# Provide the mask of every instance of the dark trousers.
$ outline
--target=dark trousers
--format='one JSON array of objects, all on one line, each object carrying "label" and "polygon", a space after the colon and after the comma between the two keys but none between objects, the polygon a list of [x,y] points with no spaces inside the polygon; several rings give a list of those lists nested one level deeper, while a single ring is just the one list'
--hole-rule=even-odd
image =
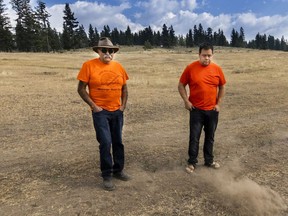
[{"label": "dark trousers", "polygon": [[[122,171],[124,167],[124,146],[122,142],[123,115],[123,112],[119,110],[111,112],[106,110],[102,110],[101,112],[92,112],[94,127],[95,128],[97,141],[99,142],[100,158],[100,166],[102,174],[101,174],[103,178],[110,177],[112,173],[116,173]],[[112,156],[111,153],[111,145],[112,147]]]},{"label": "dark trousers", "polygon": [[188,153],[189,157],[188,162],[190,164],[196,164],[198,163],[197,156],[198,158],[199,146],[199,142],[201,134],[202,128],[204,127],[205,136],[203,149],[205,164],[211,164],[213,161],[213,152],[214,136],[217,126],[218,122],[218,118],[219,112],[212,110],[207,111],[203,110],[196,109],[192,109],[192,111],[190,111],[190,129],[189,148]]}]

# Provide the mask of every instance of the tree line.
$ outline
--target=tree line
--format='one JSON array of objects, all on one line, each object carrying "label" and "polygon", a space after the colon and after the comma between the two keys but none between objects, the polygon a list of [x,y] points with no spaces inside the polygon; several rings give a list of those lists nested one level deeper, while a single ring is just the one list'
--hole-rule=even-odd
[{"label": "tree line", "polygon": [[116,28],[110,29],[109,25],[104,25],[101,31],[94,27],[90,24],[87,34],[83,25],[78,22],[68,2],[63,9],[63,31],[59,32],[51,27],[49,20],[50,15],[46,9],[46,3],[41,0],[37,1],[37,5],[34,9],[30,5],[30,0],[11,0],[12,9],[17,13],[16,24],[14,30],[11,26],[9,17],[7,16],[4,0],[0,0],[0,51],[4,51],[9,52],[13,51],[30,52],[46,52],[66,50],[72,50],[94,46],[100,37],[105,36],[110,37],[114,44],[131,46],[136,45],[140,45],[146,48],[160,47],[169,48],[177,46],[190,47],[198,46],[201,42],[206,41],[211,43],[216,46],[226,46],[259,49],[267,49],[288,51],[288,45],[283,35],[281,39],[279,39],[267,34],[262,35],[258,33],[252,41],[246,42],[245,37],[244,30],[241,26],[239,32],[233,28],[231,35],[231,39],[229,43],[221,28],[214,32],[212,28],[204,29],[201,23],[188,30],[187,35],[176,35],[172,25],[170,27],[163,23],[162,31],[153,31],[149,26],[135,33],[132,32],[129,26],[123,31]]}]

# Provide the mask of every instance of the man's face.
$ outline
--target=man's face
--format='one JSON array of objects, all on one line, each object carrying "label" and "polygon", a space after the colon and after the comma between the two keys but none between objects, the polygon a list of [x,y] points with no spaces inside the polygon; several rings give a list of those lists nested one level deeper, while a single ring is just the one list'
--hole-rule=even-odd
[{"label": "man's face", "polygon": [[208,66],[211,62],[213,55],[213,53],[211,49],[205,50],[206,49],[202,49],[200,54],[199,55],[199,60],[201,64],[201,65],[206,66]]},{"label": "man's face", "polygon": [[98,48],[98,53],[101,61],[106,64],[108,64],[112,59],[113,61],[114,51],[114,50],[110,48],[100,48],[99,50]]}]

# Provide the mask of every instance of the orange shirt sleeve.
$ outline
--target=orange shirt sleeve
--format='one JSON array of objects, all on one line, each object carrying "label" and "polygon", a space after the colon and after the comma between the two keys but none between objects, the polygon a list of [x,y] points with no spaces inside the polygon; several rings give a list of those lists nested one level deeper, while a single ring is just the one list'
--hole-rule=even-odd
[{"label": "orange shirt sleeve", "polygon": [[90,70],[88,66],[88,63],[86,62],[84,63],[83,63],[82,67],[79,72],[77,78],[77,79],[86,83],[88,83],[90,78]]}]

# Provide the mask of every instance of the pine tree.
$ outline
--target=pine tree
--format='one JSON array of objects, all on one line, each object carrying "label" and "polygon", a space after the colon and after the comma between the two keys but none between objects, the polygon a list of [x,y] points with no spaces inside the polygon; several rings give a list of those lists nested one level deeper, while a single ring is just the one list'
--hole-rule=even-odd
[{"label": "pine tree", "polygon": [[85,29],[83,25],[80,25],[75,31],[75,41],[74,48],[85,48],[89,46],[89,40],[85,31]]},{"label": "pine tree", "polygon": [[89,26],[88,32],[89,46],[91,47],[95,45],[97,41],[96,42],[96,37],[95,32],[91,24]]},{"label": "pine tree", "polygon": [[36,43],[35,42],[38,35],[38,31],[39,27],[36,22],[34,13],[30,5],[30,0],[11,0],[12,8],[15,10],[17,15],[15,33],[16,31],[16,37],[15,37],[18,50],[21,51],[37,51]]},{"label": "pine tree", "polygon": [[237,47],[238,37],[239,39],[239,34],[233,27],[231,34],[231,40],[230,45],[233,47]]},{"label": "pine tree", "polygon": [[198,28],[198,38],[199,44],[198,45],[204,42],[205,42],[205,32],[203,28],[201,23],[199,23]]},{"label": "pine tree", "polygon": [[193,40],[195,45],[198,45],[204,42],[206,38],[205,33],[204,31],[201,23],[199,23],[198,28],[198,30],[196,25],[194,25],[193,34]]},{"label": "pine tree", "polygon": [[275,47],[275,40],[273,36],[269,35],[268,38],[268,42],[267,40],[268,44],[268,49],[273,50]]},{"label": "pine tree", "polygon": [[99,41],[100,37],[99,33],[96,27],[94,28],[95,36],[95,42],[96,40],[95,44]]},{"label": "pine tree", "polygon": [[63,20],[64,18],[63,27],[63,33],[62,38],[63,48],[68,50],[73,49],[75,49],[77,45],[76,36],[76,30],[78,27],[78,23],[79,23],[75,17],[74,18],[74,13],[72,12],[68,3],[66,3],[65,6]]},{"label": "pine tree", "polygon": [[192,31],[190,28],[189,31],[186,37],[186,47],[193,47],[193,36]]},{"label": "pine tree", "polygon": [[111,35],[110,33],[111,37],[112,43],[125,45],[126,44],[126,40],[125,33],[121,31],[119,32],[117,28],[114,28],[111,33]]},{"label": "pine tree", "polygon": [[47,12],[45,3],[41,1],[37,1],[38,4],[35,9],[35,18],[38,23],[39,28],[39,32],[38,36],[39,44],[41,51],[49,52],[51,49],[50,44],[49,40],[50,41],[48,32],[50,27],[49,17],[51,17],[51,15]]},{"label": "pine tree", "polygon": [[156,31],[158,32],[154,32],[153,35],[154,41],[153,39],[153,44],[151,45],[161,46],[161,36],[160,31]]},{"label": "pine tree", "polygon": [[172,25],[168,28],[169,34],[169,47],[176,46],[177,42],[177,39],[175,35],[175,32]]},{"label": "pine tree", "polygon": [[212,28],[208,27],[207,30],[206,34],[205,35],[206,40],[204,40],[213,44],[213,32]]},{"label": "pine tree", "polygon": [[55,52],[55,51],[59,51],[59,50],[63,49],[61,41],[61,38],[60,33],[57,32],[55,28],[53,29],[52,30],[50,26],[48,28],[48,33],[50,41],[50,46],[51,50]]},{"label": "pine tree", "polygon": [[10,30],[11,28],[9,19],[5,13],[5,5],[3,4],[3,0],[0,0],[0,51],[12,51],[13,45],[13,43],[12,34]]},{"label": "pine tree", "polygon": [[238,41],[239,45],[238,43],[239,47],[245,47],[245,36],[243,27],[240,28],[239,39],[239,43]]},{"label": "pine tree", "polygon": [[103,29],[100,35],[102,36],[100,37],[107,37],[111,38],[111,31],[109,26],[108,25],[104,25]]},{"label": "pine tree", "polygon": [[228,46],[229,44],[224,34],[223,30],[220,30],[219,28],[218,35],[218,44],[216,45],[221,46]]},{"label": "pine tree", "polygon": [[268,45],[267,38],[266,34],[262,35],[259,34],[261,33],[258,33],[255,38],[255,48],[260,49],[268,49]]},{"label": "pine tree", "polygon": [[141,40],[140,38],[140,45],[144,45],[145,42],[149,42],[152,46],[156,45],[155,42],[155,40],[153,32],[150,26],[146,27],[142,32],[141,30],[140,36]]},{"label": "pine tree", "polygon": [[281,44],[280,39],[277,38],[275,41],[275,49],[277,50],[281,50]]},{"label": "pine tree", "polygon": [[162,46],[165,48],[169,48],[170,46],[170,41],[169,32],[167,27],[166,24],[163,24],[162,30],[161,37]]},{"label": "pine tree", "polygon": [[179,46],[183,46],[182,47],[186,46],[186,43],[183,35],[179,35],[178,40],[178,42]]},{"label": "pine tree", "polygon": [[129,26],[127,26],[127,28],[125,32],[126,44],[126,45],[130,46],[133,45],[133,35]]}]

